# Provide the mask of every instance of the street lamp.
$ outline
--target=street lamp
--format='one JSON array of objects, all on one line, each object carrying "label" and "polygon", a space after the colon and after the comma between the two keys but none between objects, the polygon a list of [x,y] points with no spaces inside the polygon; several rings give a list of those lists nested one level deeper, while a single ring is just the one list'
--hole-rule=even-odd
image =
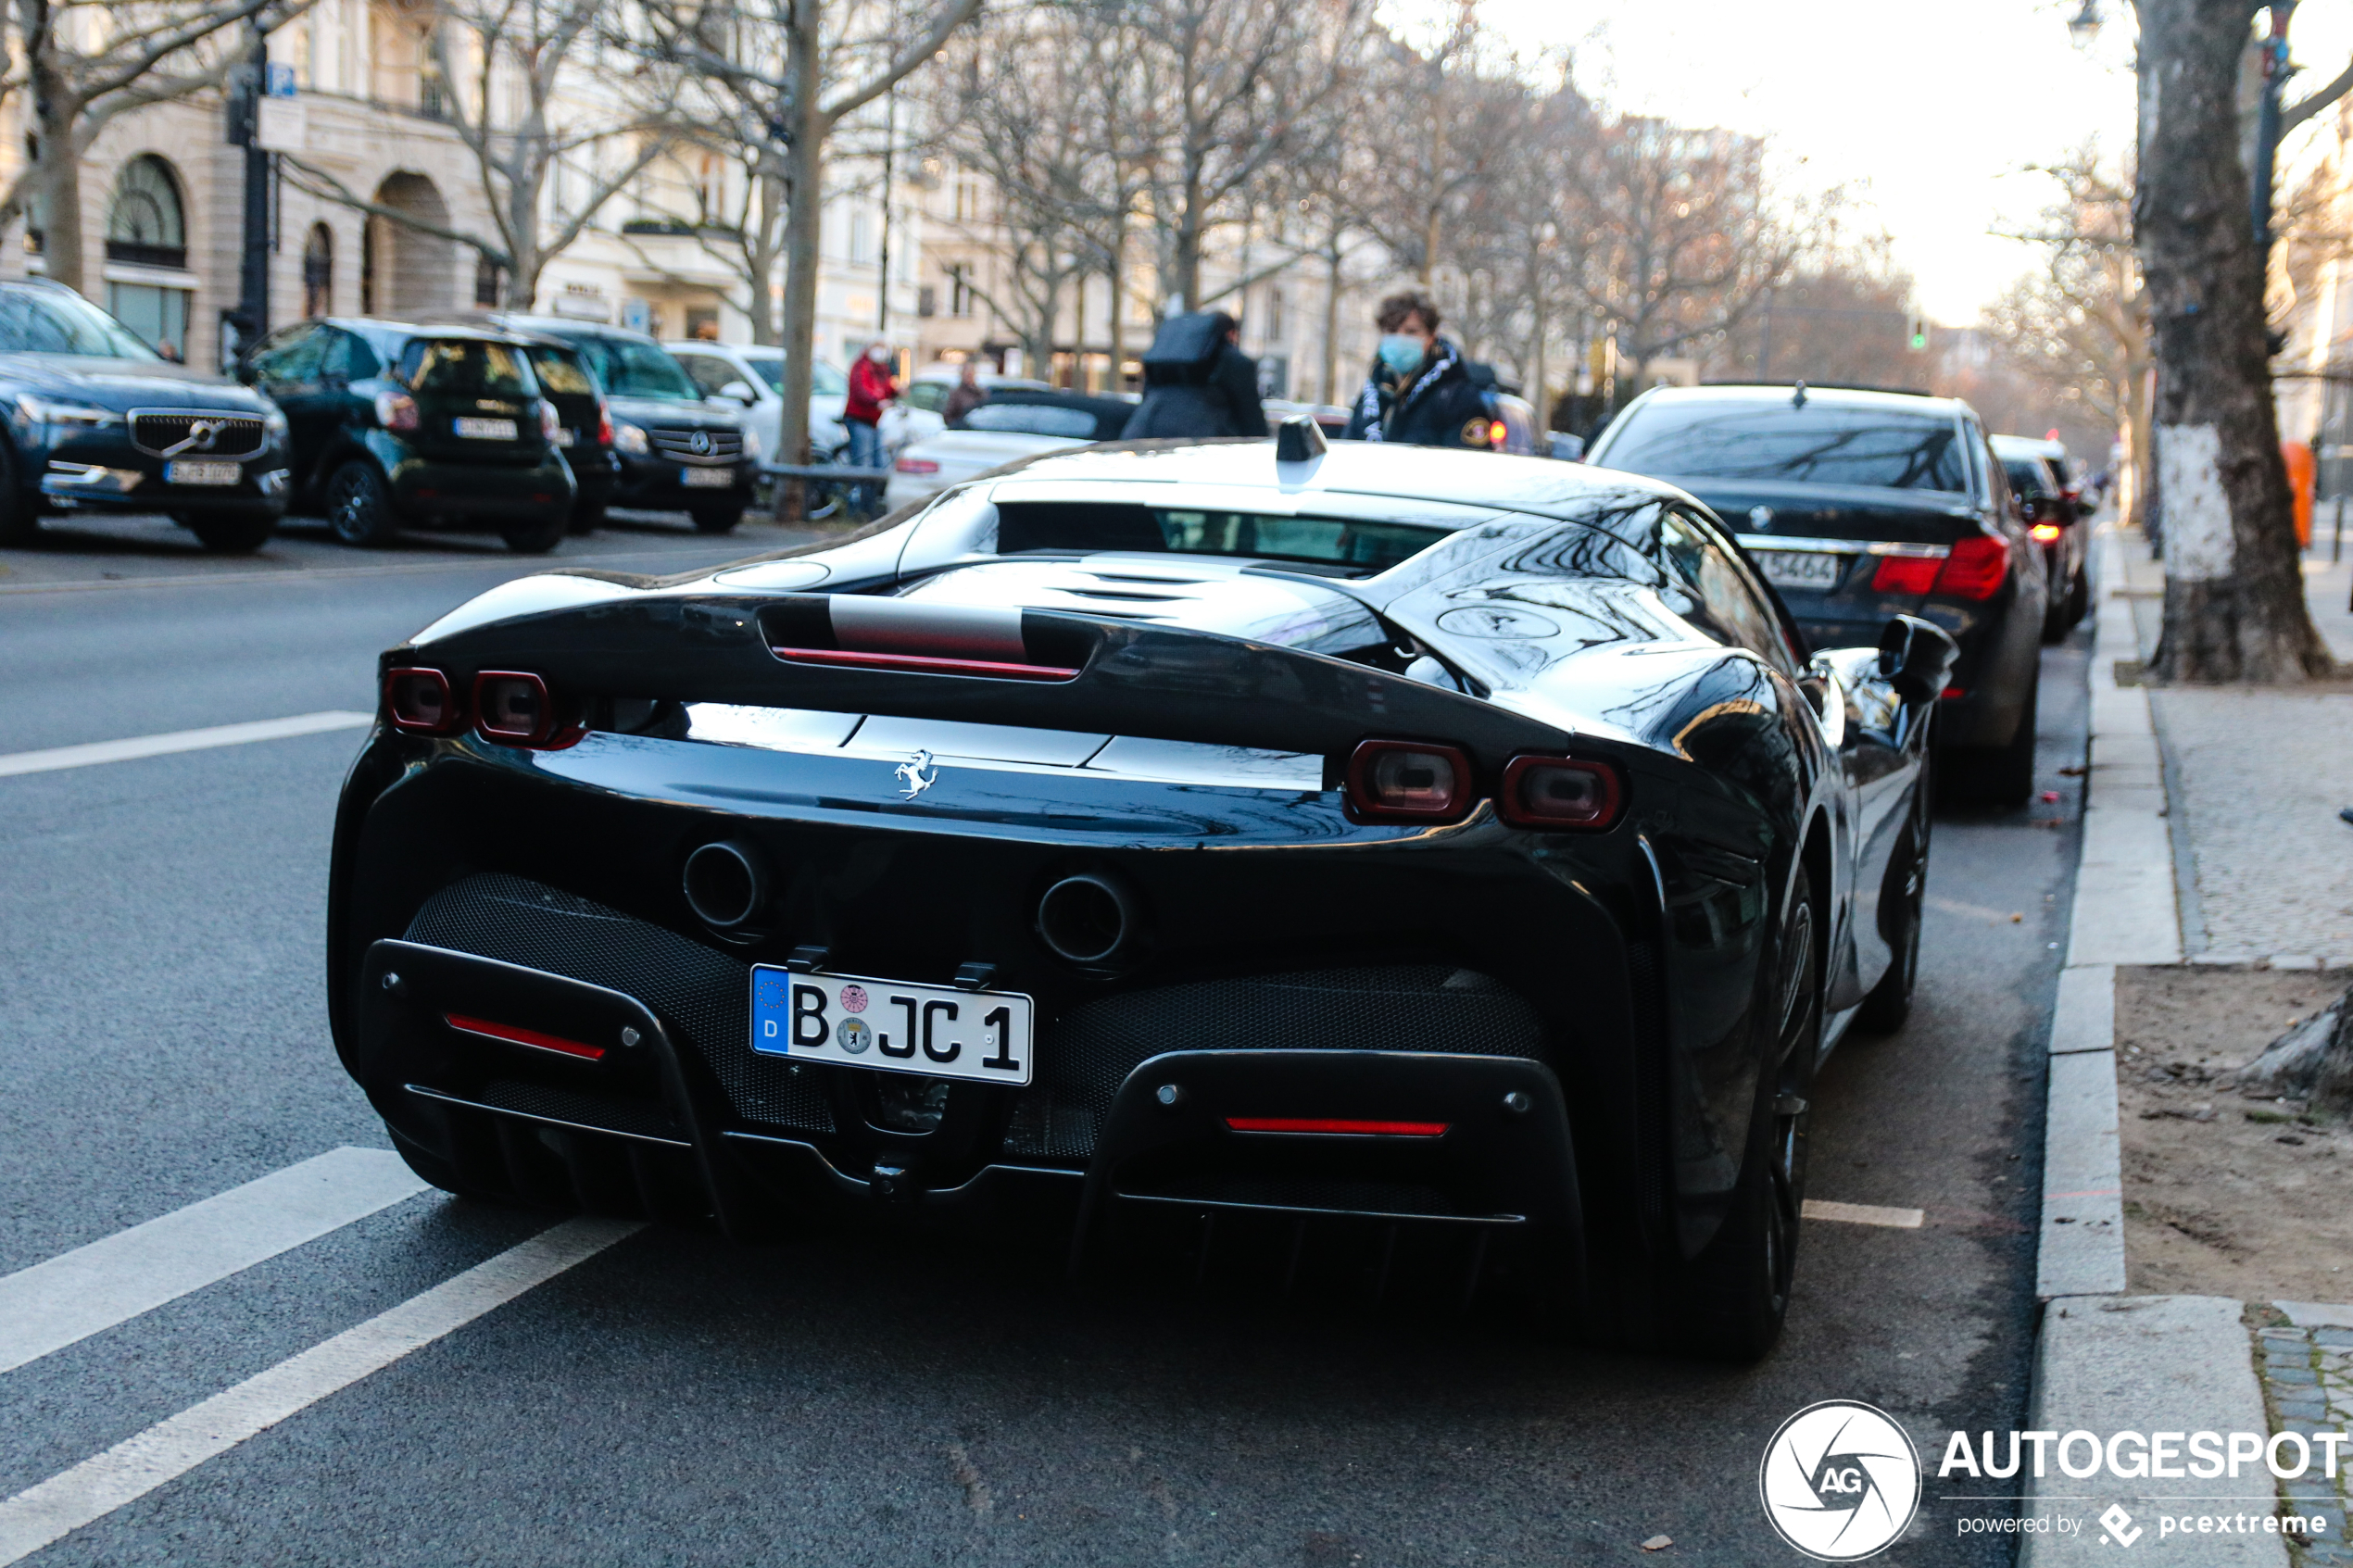
[{"label": "street lamp", "polygon": [[2078,13],[2066,23],[2071,41],[2079,50],[2088,49],[2095,40],[2104,19],[2099,12],[2096,0],[2083,0]]}]

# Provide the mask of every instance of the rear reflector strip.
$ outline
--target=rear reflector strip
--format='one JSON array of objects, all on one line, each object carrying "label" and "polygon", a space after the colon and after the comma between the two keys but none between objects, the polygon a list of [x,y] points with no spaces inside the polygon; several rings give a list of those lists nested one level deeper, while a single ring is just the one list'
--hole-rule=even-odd
[{"label": "rear reflector strip", "polygon": [[1309,1134],[1428,1137],[1443,1135],[1452,1124],[1443,1123],[1303,1118],[1226,1118],[1227,1129],[1240,1133]]},{"label": "rear reflector strip", "polygon": [[912,672],[934,673],[1046,682],[1063,682],[1075,679],[1080,672],[1079,669],[991,660],[901,654],[778,646],[771,649],[776,657],[794,662]]},{"label": "rear reflector strip", "polygon": [[599,1060],[606,1053],[604,1048],[528,1029],[497,1023],[464,1015],[445,1014],[445,1023],[459,1031],[590,1060]]}]

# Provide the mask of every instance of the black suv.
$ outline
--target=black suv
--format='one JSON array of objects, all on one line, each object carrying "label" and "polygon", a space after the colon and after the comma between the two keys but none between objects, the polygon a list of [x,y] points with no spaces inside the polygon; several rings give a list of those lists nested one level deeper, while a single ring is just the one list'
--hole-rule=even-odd
[{"label": "black suv", "polygon": [[0,544],[29,544],[44,514],[89,509],[170,514],[211,550],[241,553],[255,550],[269,537],[286,504],[287,421],[265,400],[235,385],[160,358],[122,323],[61,285],[35,282],[0,285]]},{"label": "black suv", "polygon": [[483,319],[504,330],[565,342],[580,350],[601,386],[612,421],[619,473],[609,504],[621,508],[688,512],[699,532],[724,533],[735,528],[753,498],[760,454],[749,449],[740,408],[730,400],[710,402],[684,368],[650,335],[559,317],[497,312]]},{"label": "black suv", "polygon": [[559,444],[563,426],[554,404],[544,397],[523,338],[472,326],[422,326],[367,319],[322,319],[292,325],[263,338],[239,365],[238,376],[275,400],[292,427],[294,507],[324,515],[339,540],[362,546],[384,544],[404,525],[495,530],[518,552],[535,553],[552,548],[566,533],[577,486]]},{"label": "black suv", "polygon": [[1657,387],[1630,402],[1596,441],[1588,462],[1667,480],[1689,491],[1736,529],[1742,546],[1818,648],[1870,645],[1897,612],[1925,617],[1951,633],[1961,649],[1935,720],[1939,764],[1955,794],[1990,803],[2018,805],[2032,794],[2040,645],[2047,607],[2048,575],[1977,416],[1964,402],[1919,395],[1797,386]]}]

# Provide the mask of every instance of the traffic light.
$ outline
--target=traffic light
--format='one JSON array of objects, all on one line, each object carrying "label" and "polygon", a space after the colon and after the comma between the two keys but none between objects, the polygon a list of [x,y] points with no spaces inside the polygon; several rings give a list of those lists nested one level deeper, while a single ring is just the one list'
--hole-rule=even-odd
[{"label": "traffic light", "polygon": [[1915,352],[1925,350],[1929,345],[1929,323],[1924,314],[1917,311],[1908,314],[1906,320],[1906,332],[1908,347]]}]

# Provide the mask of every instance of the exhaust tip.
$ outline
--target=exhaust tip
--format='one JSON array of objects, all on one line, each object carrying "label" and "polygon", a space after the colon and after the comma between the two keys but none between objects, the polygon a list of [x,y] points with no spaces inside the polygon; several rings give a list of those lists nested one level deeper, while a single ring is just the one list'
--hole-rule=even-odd
[{"label": "exhaust tip", "polygon": [[716,930],[736,930],[758,916],[766,902],[769,883],[762,860],[750,847],[729,840],[700,846],[686,858],[682,879],[685,897],[697,917]]},{"label": "exhaust tip", "polygon": [[1060,958],[1076,964],[1099,965],[1117,958],[1131,943],[1138,922],[1134,898],[1119,884],[1098,874],[1084,873],[1067,877],[1051,886],[1040,899],[1037,918],[1038,934],[1048,947]]}]

